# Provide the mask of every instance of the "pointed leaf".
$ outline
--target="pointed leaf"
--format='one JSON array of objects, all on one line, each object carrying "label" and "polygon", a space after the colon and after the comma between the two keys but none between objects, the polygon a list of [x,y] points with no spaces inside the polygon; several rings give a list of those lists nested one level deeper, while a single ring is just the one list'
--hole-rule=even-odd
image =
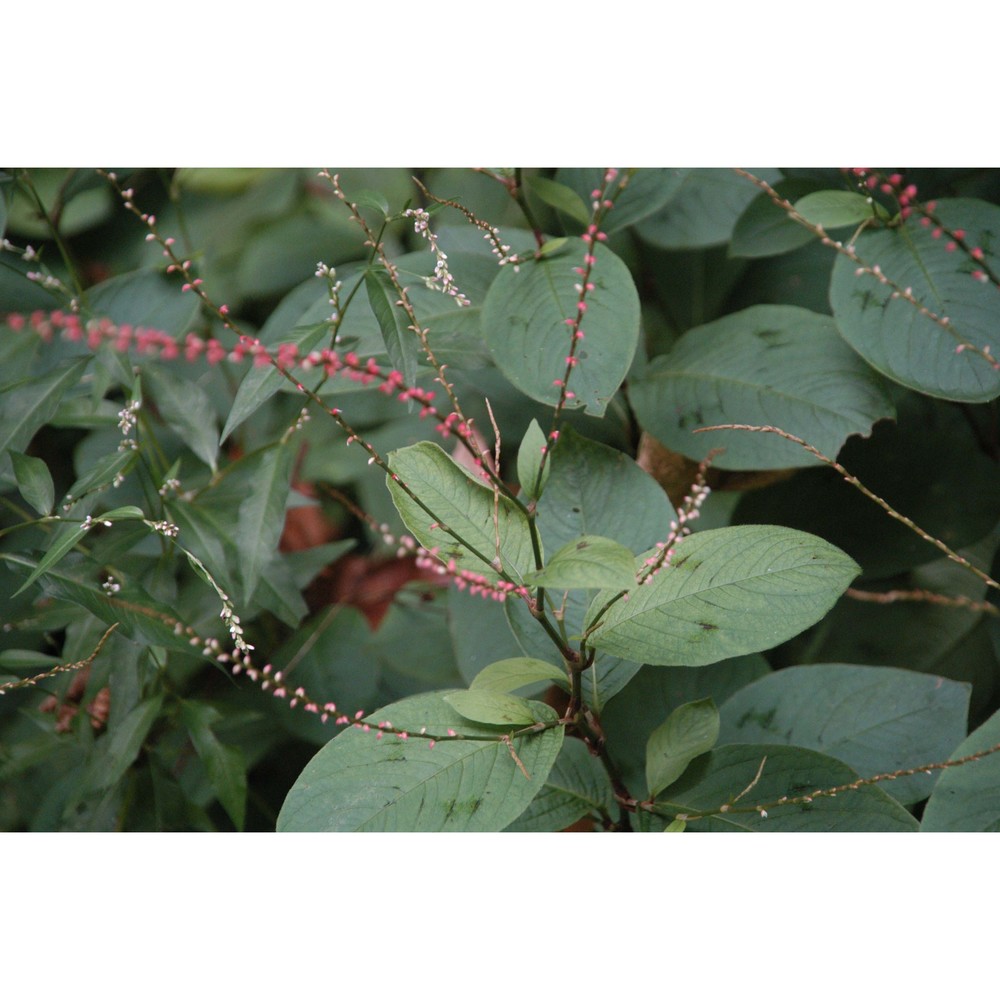
[{"label": "pointed leaf", "polygon": [[62,501],[64,505],[74,504],[90,493],[98,491],[114,482],[117,476],[124,474],[138,459],[138,454],[129,448],[109,454],[88,464],[87,472],[74,482]]},{"label": "pointed leaf", "polygon": [[[287,796],[278,819],[277,831],[496,831],[504,828],[519,816],[543,786],[563,742],[562,726],[514,739],[510,748],[501,739],[505,729],[468,722],[444,701],[442,693],[430,693],[400,701],[364,719],[371,731],[349,728],[325,746],[306,767]],[[374,736],[381,720],[409,733],[407,740],[388,733],[380,741]],[[536,702],[532,710],[554,722],[555,712]],[[510,749],[516,753],[521,767],[515,761]]]},{"label": "pointed leaf", "polygon": [[493,725],[522,727],[533,725],[537,720],[531,710],[531,703],[524,699],[512,695],[480,690],[456,691],[443,699],[464,718],[474,722]]},{"label": "pointed leaf", "polygon": [[544,568],[526,576],[526,584],[563,589],[598,589],[629,590],[636,585],[635,558],[631,550],[611,539],[593,535],[586,535],[564,545],[547,560]]},{"label": "pointed leaf", "polygon": [[221,743],[211,727],[223,718],[217,710],[203,703],[193,702],[183,702],[181,706],[181,717],[216,795],[238,830],[242,830],[244,825],[247,791],[246,764],[242,751],[237,747],[227,746]]},{"label": "pointed leaf", "polygon": [[[817,664],[783,669],[760,679],[737,692],[721,707],[721,743],[783,743],[819,750],[843,761],[863,776],[894,772],[945,758],[964,735],[969,703],[970,686],[927,674],[893,668],[842,664]],[[927,798],[938,775],[916,774],[885,783],[885,790],[906,805]]]},{"label": "pointed leaf", "polygon": [[77,384],[92,359],[89,355],[65,366],[53,370],[40,377],[23,381],[5,388],[0,395],[0,476],[8,465],[4,452],[14,450],[23,452],[39,429],[46,424],[55,413],[64,394],[71,387]]},{"label": "pointed leaf", "polygon": [[[697,532],[678,543],[673,560],[646,584],[633,591],[628,600],[618,600],[603,617],[589,640],[594,647],[630,659],[651,664],[695,666],[766,649],[794,636],[823,617],[860,569],[842,551],[811,535],[780,527],[750,525]],[[614,595],[607,591],[596,596],[588,616],[588,624]]]},{"label": "pointed leaf", "polygon": [[669,448],[700,461],[714,448],[725,447],[713,464],[724,469],[766,469],[815,465],[819,461],[804,449],[775,435],[730,431],[695,433],[696,428],[728,423],[774,425],[799,436],[827,455],[835,455],[850,435],[870,433],[874,421],[894,416],[895,410],[882,380],[843,342],[831,318],[793,306],[754,306],[687,332],[666,355],[656,358],[639,378],[630,382],[630,397],[642,427]]},{"label": "pointed leaf", "polygon": [[[872,366],[893,380],[928,395],[964,402],[986,402],[1000,394],[1000,370],[972,351],[957,352],[962,342],[989,349],[993,357],[1000,357],[1000,329],[996,322],[996,287],[972,276],[983,268],[968,252],[978,248],[990,266],[1000,238],[1000,207],[973,199],[950,199],[937,202],[934,226],[921,226],[921,217],[915,214],[898,227],[864,230],[855,242],[858,256],[901,290],[908,290],[919,305],[949,322],[947,331],[903,297],[893,297],[894,288],[868,272],[858,273],[858,264],[838,254],[830,285],[830,305],[843,338]],[[964,231],[963,242],[967,250],[949,248],[956,230]]]},{"label": "pointed leaf", "polygon": [[503,693],[511,692],[521,687],[541,681],[566,684],[566,676],[565,671],[550,663],[530,657],[514,657],[495,662],[485,667],[472,681],[470,689],[476,691]]},{"label": "pointed leaf", "polygon": [[219,445],[219,435],[216,413],[205,391],[196,382],[176,376],[171,372],[155,365],[148,365],[143,372],[144,384],[151,390],[157,410],[166,422],[180,437],[193,453],[215,472],[217,468]]},{"label": "pointed leaf", "polygon": [[54,502],[54,486],[51,475],[45,462],[38,458],[26,455],[18,451],[10,451],[14,474],[21,494],[28,503],[42,516],[51,514]]},{"label": "pointed leaf", "polygon": [[590,212],[582,199],[572,188],[553,180],[539,176],[531,176],[527,183],[529,190],[544,202],[584,226],[590,221]]},{"label": "pointed leaf", "polygon": [[131,520],[144,518],[144,514],[138,507],[128,506],[95,516],[92,522],[86,521],[81,523],[65,522],[58,527],[52,539],[52,543],[42,558],[24,583],[12,596],[17,596],[53,567],[75,547],[91,528],[102,522],[112,523],[118,520]]},{"label": "pointed leaf", "polygon": [[511,501],[501,496],[494,515],[494,493],[490,488],[474,481],[438,446],[429,442],[422,442],[389,454],[390,469],[430,510],[425,510],[389,475],[387,483],[395,505],[408,529],[425,548],[439,548],[442,560],[454,559],[457,565],[493,580],[499,578],[493,566],[499,534],[500,554],[504,570],[518,578],[535,567],[528,522],[520,509]]},{"label": "pointed leaf", "polygon": [[399,295],[385,271],[367,270],[365,274],[365,285],[371,307],[375,315],[384,339],[387,352],[392,363],[402,374],[407,386],[415,386],[419,357],[419,341],[416,334],[411,330],[408,318],[396,304]]},{"label": "pointed leaf", "polygon": [[290,447],[277,445],[244,459],[256,469],[250,493],[240,505],[237,521],[239,530],[238,539],[241,572],[247,601],[251,598],[264,568],[276,551],[284,524],[286,502],[288,497],[293,453]]},{"label": "pointed leaf", "polygon": [[536,500],[540,498],[551,471],[551,461],[546,461],[542,467],[542,458],[547,447],[546,438],[537,421],[533,418],[519,446],[517,461],[518,479],[524,494],[528,499]]},{"label": "pointed leaf", "polygon": [[87,790],[100,791],[111,787],[117,783],[136,759],[148,734],[159,715],[163,700],[161,695],[140,704],[125,716],[104,738],[95,748],[95,752],[80,781],[82,787]]},{"label": "pointed leaf", "polygon": [[681,776],[691,761],[712,748],[718,739],[720,725],[718,711],[711,697],[680,706],[671,713],[663,724],[653,731],[647,742],[646,773],[649,795],[655,798]]},{"label": "pointed leaf", "polygon": [[[554,382],[563,378],[572,341],[568,321],[577,315],[579,275],[575,271],[592,249],[580,239],[571,239],[560,253],[502,269],[488,291],[481,316],[485,338],[498,367],[519,390],[542,403],[556,405],[561,389]],[[595,263],[589,278],[596,288],[586,296],[587,311],[582,326],[585,336],[577,351],[578,364],[572,371],[570,386],[576,397],[569,405],[584,405],[587,413],[601,417],[629,370],[639,338],[639,298],[627,266],[602,244],[594,244]]]}]

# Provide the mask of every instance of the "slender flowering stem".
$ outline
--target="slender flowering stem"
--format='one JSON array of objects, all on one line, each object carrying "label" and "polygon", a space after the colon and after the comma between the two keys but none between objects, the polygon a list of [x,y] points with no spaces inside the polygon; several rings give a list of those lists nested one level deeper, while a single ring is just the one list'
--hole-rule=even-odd
[{"label": "slender flowering stem", "polygon": [[900,602],[924,602],[946,607],[963,608],[974,612],[1000,616],[1000,608],[987,601],[977,601],[962,595],[946,595],[924,590],[900,590],[896,589],[883,592],[874,592],[848,588],[845,592],[845,596],[858,601],[881,604],[888,604]]},{"label": "slender flowering stem", "polygon": [[799,437],[774,426],[764,426],[741,424],[723,424],[708,427],[698,428],[693,433],[700,433],[721,430],[740,430],[756,433],[771,433],[797,444],[824,463],[837,471],[845,480],[878,505],[888,514],[944,553],[948,558],[971,571],[990,587],[1000,590],[1000,584],[965,558],[957,553],[940,540],[931,535],[918,526],[909,518],[897,511],[883,499],[870,490],[838,462],[828,457]]},{"label": "slender flowering stem", "polygon": [[41,673],[14,681],[0,684],[0,696],[5,695],[8,691],[36,686],[40,682],[54,676],[64,673],[75,672],[92,665],[100,653],[111,634],[118,628],[119,623],[114,623],[106,630],[89,656],[82,660],[67,664],[60,664]]}]

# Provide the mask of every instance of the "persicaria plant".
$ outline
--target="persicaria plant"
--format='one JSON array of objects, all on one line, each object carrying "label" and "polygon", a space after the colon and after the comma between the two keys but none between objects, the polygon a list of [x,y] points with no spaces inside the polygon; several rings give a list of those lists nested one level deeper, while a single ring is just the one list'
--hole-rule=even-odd
[{"label": "persicaria plant", "polygon": [[15,170],[0,187],[0,594],[0,827],[37,830],[771,831],[984,830],[1000,826],[1000,693],[997,562],[1000,479],[999,172],[894,169],[766,170],[577,168],[552,170]]}]

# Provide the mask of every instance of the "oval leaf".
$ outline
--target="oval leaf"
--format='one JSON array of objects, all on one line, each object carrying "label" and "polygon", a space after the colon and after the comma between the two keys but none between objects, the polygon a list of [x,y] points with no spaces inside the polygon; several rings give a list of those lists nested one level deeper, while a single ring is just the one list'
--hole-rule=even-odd
[{"label": "oval leaf", "polygon": [[514,657],[495,662],[485,667],[473,680],[470,686],[470,690],[489,692],[507,693],[527,685],[546,680],[566,685],[566,673],[554,664],[530,657]]},{"label": "oval leaf", "polygon": [[[517,388],[539,402],[556,405],[561,388],[553,383],[564,376],[572,335],[566,321],[576,316],[580,276],[575,272],[592,249],[580,239],[571,239],[558,255],[523,262],[517,270],[505,266],[488,291],[481,318],[486,341],[498,367]],[[587,311],[583,323],[585,337],[577,350],[578,364],[573,370],[569,386],[577,397],[568,405],[585,406],[587,413],[601,417],[629,370],[639,338],[639,298],[627,266],[602,244],[594,244],[595,263],[590,279],[596,288],[586,296]]]},{"label": "oval leaf", "polygon": [[14,474],[20,491],[25,500],[43,517],[52,512],[54,500],[54,484],[47,466],[43,460],[15,451],[9,452],[12,461]]},{"label": "oval leaf", "polygon": [[493,725],[522,727],[532,725],[537,721],[527,700],[507,694],[479,690],[457,691],[443,699],[464,718],[476,722]]},{"label": "oval leaf", "polygon": [[532,419],[519,447],[517,461],[518,478],[524,494],[530,499],[539,500],[551,472],[551,462],[547,461],[542,466],[542,458],[546,452],[547,444],[545,436],[536,420]]},{"label": "oval leaf", "polygon": [[[651,664],[697,666],[771,647],[794,636],[823,617],[860,569],[841,551],[813,535],[773,526],[750,525],[703,531],[682,539],[671,562],[646,584],[611,606],[589,639],[594,647],[628,659]],[[587,617],[590,623],[614,595],[604,592],[596,596]]]},{"label": "oval leaf", "polygon": [[[896,668],[829,663],[786,668],[755,681],[729,698],[721,708],[721,743],[783,743],[819,750],[845,762],[864,777],[911,768],[926,762],[944,759],[964,736],[969,703],[970,686],[931,675]],[[919,801],[929,795],[936,775],[908,775],[886,783],[884,789],[905,805]]]},{"label": "oval leaf", "polygon": [[422,442],[388,454],[391,471],[417,495],[428,509],[416,502],[391,475],[386,478],[395,505],[407,527],[421,544],[428,549],[438,548],[442,560],[453,559],[459,568],[471,570],[492,580],[499,578],[493,566],[499,535],[500,555],[505,572],[520,576],[534,569],[534,559],[528,522],[519,508],[511,501],[501,496],[494,512],[494,491],[470,478],[439,446],[429,442]]},{"label": "oval leaf", "polygon": [[880,378],[842,340],[832,319],[796,306],[755,306],[687,332],[666,355],[656,358],[638,380],[630,381],[630,397],[641,424],[668,448],[700,461],[715,447],[726,449],[714,462],[718,468],[746,470],[809,466],[819,461],[804,449],[777,436],[736,431],[695,432],[696,428],[727,423],[774,425],[799,436],[827,455],[835,455],[851,434],[869,434],[874,421],[894,416],[894,406]]},{"label": "oval leaf", "polygon": [[612,539],[591,535],[586,535],[568,543],[554,553],[542,570],[529,574],[524,581],[532,585],[565,589],[601,589],[629,590],[636,585],[635,557],[631,551]]},{"label": "oval leaf", "polygon": [[653,731],[647,743],[646,770],[647,784],[650,796],[655,797],[680,777],[694,758],[710,750],[717,741],[720,726],[718,710],[710,697],[682,705],[671,713],[663,724]]},{"label": "oval leaf", "polygon": [[882,274],[900,289],[909,289],[918,303],[938,316],[949,318],[950,333],[904,298],[892,298],[894,289],[866,271],[858,275],[856,262],[839,255],[831,278],[830,301],[838,327],[849,344],[876,369],[901,384],[933,396],[965,402],[986,402],[1000,394],[1000,372],[973,351],[956,352],[963,340],[981,348],[988,345],[993,357],[1000,357],[1000,327],[996,322],[996,288],[971,276],[981,265],[962,249],[948,250],[951,232],[965,230],[964,243],[969,249],[982,248],[988,263],[1000,239],[1000,207],[969,198],[938,201],[935,216],[945,231],[935,240],[936,226],[921,226],[916,215],[897,227],[863,231],[855,242],[857,254],[870,266],[878,265]]},{"label": "oval leaf", "polygon": [[[370,732],[350,727],[325,746],[305,768],[286,798],[278,819],[277,831],[499,831],[515,820],[542,788],[563,743],[563,726],[514,739],[510,747],[500,740],[504,731],[465,720],[435,692],[404,699],[366,718]],[[378,722],[388,720],[414,734],[405,740],[391,733],[376,741]],[[555,712],[537,702],[532,709],[554,722]],[[431,747],[430,736],[439,737]]]},{"label": "oval leaf", "polygon": [[874,217],[877,211],[867,197],[857,192],[845,191],[818,191],[806,195],[795,202],[794,207],[801,216],[811,223],[827,228],[834,228],[859,224]]}]

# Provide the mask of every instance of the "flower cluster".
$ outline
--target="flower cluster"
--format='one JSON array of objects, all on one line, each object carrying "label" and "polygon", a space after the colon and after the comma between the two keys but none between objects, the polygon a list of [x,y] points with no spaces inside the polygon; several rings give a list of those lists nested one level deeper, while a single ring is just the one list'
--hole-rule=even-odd
[{"label": "flower cluster", "polygon": [[436,260],[433,276],[426,279],[427,287],[436,288],[455,299],[457,305],[461,307],[470,306],[471,302],[458,288],[448,267],[446,253],[440,248],[436,236],[429,226],[430,216],[425,209],[408,209],[402,214],[413,219],[415,232],[427,240]]}]

